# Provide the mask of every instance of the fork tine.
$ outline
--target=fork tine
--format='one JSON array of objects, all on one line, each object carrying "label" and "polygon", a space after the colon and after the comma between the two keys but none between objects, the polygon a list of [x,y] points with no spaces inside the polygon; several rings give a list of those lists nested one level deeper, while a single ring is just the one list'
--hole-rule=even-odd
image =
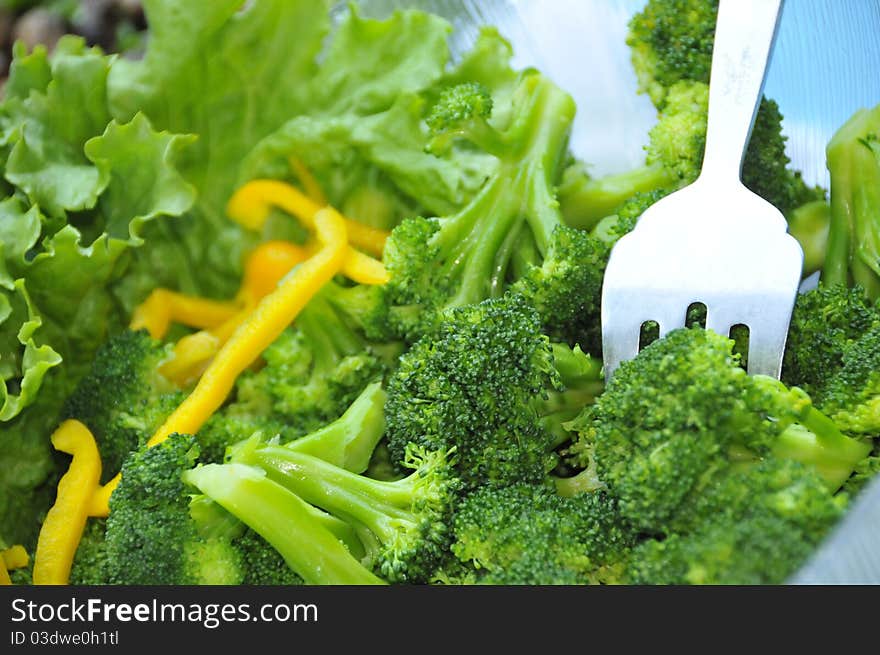
[{"label": "fork tine", "polygon": [[610,380],[613,373],[621,362],[634,358],[638,353],[642,321],[618,321],[603,323],[607,325],[614,325],[613,329],[603,329],[602,335],[603,353],[603,368],[606,381]]},{"label": "fork tine", "polygon": [[780,378],[784,348],[787,336],[788,318],[784,312],[775,311],[749,321],[748,374],[753,375],[760,374]]}]

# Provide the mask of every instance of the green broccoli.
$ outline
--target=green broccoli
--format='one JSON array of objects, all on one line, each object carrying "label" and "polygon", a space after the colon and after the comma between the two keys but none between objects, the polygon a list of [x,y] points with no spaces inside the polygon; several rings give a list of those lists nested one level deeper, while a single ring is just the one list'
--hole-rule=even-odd
[{"label": "green broccoli", "polygon": [[435,134],[429,147],[440,153],[454,138],[465,138],[498,158],[499,164],[473,199],[457,213],[442,217],[416,217],[405,220],[393,230],[384,250],[384,261],[392,280],[384,287],[390,328],[410,343],[433,329],[444,311],[501,295],[506,287],[512,260],[522,238],[527,234],[541,257],[549,251],[556,228],[563,225],[554,191],[567,145],[575,107],[572,98],[534,70],[522,74],[512,101],[514,111],[508,125],[494,126],[489,115],[492,105],[481,86],[465,83],[446,89],[427,119]]},{"label": "green broccoli", "polygon": [[845,349],[841,357],[840,366],[836,371],[829,371],[824,385],[817,396],[817,402],[825,413],[845,432],[874,437],[880,434],[880,322],[876,322]]},{"label": "green broccoli", "polygon": [[626,42],[630,49],[631,60],[639,82],[640,91],[647,94],[658,108],[665,104],[668,91],[677,81],[690,80],[708,83],[711,69],[711,63],[718,6],[718,0],[649,0],[642,9],[630,19],[628,36]]},{"label": "green broccoli", "polygon": [[388,444],[393,460],[400,462],[412,442],[430,450],[444,451],[455,448],[460,475],[466,487],[517,482],[540,482],[556,466],[558,459],[554,449],[560,445],[561,424],[575,415],[602,391],[599,363],[579,350],[560,344],[553,345],[542,331],[538,314],[520,295],[509,293],[502,297],[454,309],[432,334],[419,340],[401,358],[399,367],[388,381],[386,411]]},{"label": "green broccoli", "polygon": [[[458,480],[454,470],[454,452],[430,451],[414,446],[407,449],[403,462],[412,472],[402,480],[384,481],[367,478],[291,448],[254,442],[253,447],[238,449],[234,462],[259,467],[268,479],[300,498],[319,507],[354,527],[366,552],[363,562],[386,580],[397,583],[426,583],[436,570],[447,548],[450,537],[450,516],[458,491]],[[249,524],[248,518],[241,513],[242,520]]]},{"label": "green broccoli", "polygon": [[677,329],[643,349],[636,358],[623,364],[603,394],[570,425],[580,436],[568,452],[574,463],[585,467],[595,463],[599,478],[619,501],[622,515],[648,534],[667,534],[690,496],[699,495],[703,487],[711,482],[713,475],[735,464],[748,465],[772,454],[811,464],[831,489],[837,489],[852,472],[855,465],[869,453],[870,445],[843,435],[826,416],[813,407],[809,397],[800,389],[787,387],[774,378],[748,375],[738,364],[731,339],[700,328]]},{"label": "green broccoli", "polygon": [[106,581],[111,584],[238,584],[241,578],[241,564],[239,556],[227,539],[202,537],[190,513],[191,494],[182,477],[183,473],[194,465],[198,453],[195,437],[175,434],[154,447],[137,449],[127,457],[122,468],[122,480],[110,497],[110,513],[106,523],[105,543]]},{"label": "green broccoli", "polygon": [[859,285],[872,302],[880,297],[880,237],[878,233],[880,198],[880,104],[871,109],[861,109],[837,130],[827,145],[826,156],[831,183],[831,215],[827,251],[821,279],[827,284]]},{"label": "green broccoli", "polygon": [[306,434],[339,417],[368,384],[381,376],[384,369],[383,360],[372,351],[370,344],[338,306],[320,294],[311,300],[298,317],[293,327],[286,330],[263,353],[264,367],[257,371],[244,373],[237,382],[235,399],[224,410],[224,414],[240,416],[245,426],[250,422],[255,429],[265,426],[266,432],[280,432],[285,441]]},{"label": "green broccoli", "polygon": [[594,229],[603,218],[620,212],[623,205],[635,195],[658,193],[663,195],[693,182],[699,175],[704,151],[708,108],[708,87],[703,83],[681,82],[669,91],[669,100],[649,134],[645,164],[633,170],[597,178],[588,176],[577,166],[567,168],[559,191],[560,205],[566,224],[582,229]]},{"label": "green broccoli", "polygon": [[[649,0],[641,11],[631,17],[627,42],[641,91],[647,93],[662,115],[670,103],[676,102],[675,94],[682,86],[707,89],[709,83],[718,0]],[[825,198],[824,189],[807,186],[799,172],[788,169],[790,160],[785,151],[786,138],[782,131],[782,118],[777,103],[762,97],[743,163],[742,180],[747,187],[773,204],[787,216],[799,206]],[[706,115],[703,111],[701,131],[705,132]],[[703,91],[705,105],[708,101],[707,91]]]},{"label": "green broccoli", "polygon": [[62,419],[74,418],[86,425],[95,437],[102,459],[102,483],[114,477],[119,470],[125,457],[146,441],[183,399],[183,393],[160,374],[159,367],[171,354],[170,348],[151,338],[145,330],[135,331],[125,330],[104,343],[97,353],[89,372],[81,381],[62,409]]},{"label": "green broccoli", "polygon": [[[134,450],[123,463],[121,482],[110,498],[110,513],[107,520],[90,520],[75,558],[70,581],[76,584],[116,584],[185,585],[212,584],[293,584],[301,578],[308,581],[322,565],[323,560],[303,557],[297,560],[297,568],[285,566],[286,554],[299,547],[292,538],[279,544],[268,539],[255,527],[257,534],[251,534],[237,518],[190,486],[186,478],[196,464],[198,446],[194,437],[175,433],[159,444]],[[293,507],[266,505],[281,516],[293,515],[290,525],[313,531],[316,538],[334,542],[343,568],[357,580],[370,576],[357,562],[364,552],[360,540],[349,525],[295,498],[290,501]]]},{"label": "green broccoli", "polygon": [[816,288],[798,295],[792,314],[783,360],[782,379],[786,384],[799,386],[818,398],[829,381],[842,367],[844,355],[855,341],[875,326],[880,325],[880,312],[865,296],[864,290],[858,286],[851,288],[839,283],[828,283],[823,280]]},{"label": "green broccoli", "polygon": [[624,577],[631,584],[781,584],[802,565],[844,512],[847,498],[845,494],[832,495],[823,480],[807,467],[796,462],[771,458],[753,467],[726,470],[712,480],[681,514],[682,518],[676,532],[664,538],[653,538],[642,541],[632,552]]},{"label": "green broccoli", "polygon": [[483,487],[466,496],[457,507],[454,521],[455,535],[452,551],[462,561],[471,565],[478,571],[476,581],[488,584],[524,584],[528,585],[606,583],[619,581],[622,565],[635,540],[635,533],[627,528],[618,513],[615,501],[602,492],[582,494],[570,498],[562,497],[546,485],[516,484],[506,487]]},{"label": "green broccoli", "polygon": [[[224,464],[207,464],[186,471],[182,478],[232,514],[271,545],[281,555],[287,566],[307,584],[359,585],[364,584],[382,584],[382,580],[365,568],[343,540],[326,526],[326,519],[319,517],[313,507],[290,491],[268,478],[264,472],[256,468],[237,463]],[[257,561],[256,581],[271,573],[264,568],[265,562]]]}]

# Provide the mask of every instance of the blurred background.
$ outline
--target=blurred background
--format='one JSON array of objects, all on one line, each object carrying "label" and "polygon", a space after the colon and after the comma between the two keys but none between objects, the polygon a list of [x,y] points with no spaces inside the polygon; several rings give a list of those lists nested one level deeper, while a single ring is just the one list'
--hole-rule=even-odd
[{"label": "blurred background", "polygon": [[[644,5],[645,0],[413,0],[365,0],[361,3],[368,14],[382,16],[403,5],[431,10],[449,19],[455,27],[452,43],[454,52],[461,52],[474,39],[480,24],[495,24],[513,43],[517,64],[537,66],[574,95],[579,107],[572,144],[576,153],[592,165],[596,174],[624,171],[640,163],[647,132],[656,117],[648,97],[636,95],[636,82],[625,41],[629,17]],[[777,101],[784,116],[790,156],[795,167],[801,169],[808,183],[827,185],[824,148],[833,132],[858,108],[880,104],[880,0],[786,0],[777,39],[765,86],[765,94]]]},{"label": "blurred background", "polygon": [[22,41],[29,49],[40,42],[50,47],[65,33],[81,34],[92,45],[99,45],[106,50],[115,52],[124,51],[133,53],[142,50],[146,24],[140,0],[0,0],[0,73],[5,77],[11,57],[12,44],[17,40]]}]

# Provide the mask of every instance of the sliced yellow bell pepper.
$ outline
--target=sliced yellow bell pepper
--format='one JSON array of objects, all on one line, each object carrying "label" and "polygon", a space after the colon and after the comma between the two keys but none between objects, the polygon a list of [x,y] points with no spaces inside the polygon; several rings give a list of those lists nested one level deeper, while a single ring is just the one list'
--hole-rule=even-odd
[{"label": "sliced yellow bell pepper", "polygon": [[195,328],[210,328],[222,323],[240,310],[240,305],[233,302],[219,301],[181,294],[167,289],[160,288],[154,290],[148,298],[134,310],[130,324],[131,329],[147,329],[153,339],[161,339],[166,335],[171,323],[176,322]]},{"label": "sliced yellow bell pepper", "polygon": [[181,338],[175,346],[173,355],[158,368],[162,375],[182,388],[190,386],[204,371],[210,361],[239,326],[244,322],[259,300],[269,294],[292,268],[307,258],[308,254],[304,248],[286,241],[270,241],[259,245],[251,254],[246,263],[243,281],[237,296],[240,310],[218,325]]},{"label": "sliced yellow bell pepper", "polygon": [[[309,229],[314,229],[314,217],[322,205],[288,184],[274,180],[257,179],[247,183],[238,189],[227,204],[227,212],[230,217],[245,227],[252,230],[260,230],[268,217],[272,207],[277,207],[298,218]],[[354,246],[376,256],[381,256],[388,236],[387,232],[344,218],[349,241]]]},{"label": "sliced yellow bell pepper", "polygon": [[99,484],[102,466],[98,448],[91,432],[80,422],[68,419],[53,433],[51,440],[55,449],[73,455],[68,470],[58,483],[56,501],[47,514],[40,531],[36,549],[32,582],[36,585],[58,585],[67,584],[74,557],[88,517],[92,498]]},{"label": "sliced yellow bell pepper", "polygon": [[15,545],[0,552],[0,557],[3,561],[7,570],[13,570],[26,567],[29,562],[29,557],[27,552],[22,545]]},{"label": "sliced yellow bell pepper", "polygon": [[[348,250],[344,219],[333,209],[328,207],[319,210],[315,217],[316,235],[322,247],[317,253],[288,273],[275,290],[263,298],[223,346],[205,370],[192,392],[158,429],[148,442],[148,446],[156,445],[175,432],[195,434],[204,423],[224,402],[240,373],[250,366],[293,320],[313,296],[340,271]],[[119,474],[99,490],[91,501],[92,516],[106,516],[109,511],[109,498],[121,479]]]},{"label": "sliced yellow bell pepper", "polygon": [[0,586],[5,585],[11,585],[12,583],[8,572],[20,568],[26,567],[29,561],[29,556],[23,546],[19,545],[15,545],[0,552]]}]

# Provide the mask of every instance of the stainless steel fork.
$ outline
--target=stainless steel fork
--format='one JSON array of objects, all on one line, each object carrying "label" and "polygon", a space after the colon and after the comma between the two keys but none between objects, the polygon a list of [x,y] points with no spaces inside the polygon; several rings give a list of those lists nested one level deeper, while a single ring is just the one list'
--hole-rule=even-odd
[{"label": "stainless steel fork", "polygon": [[797,241],[787,233],[786,221],[778,209],[743,186],[740,177],[743,158],[761,94],[765,73],[781,11],[782,0],[720,0],[710,80],[708,122],[704,160],[698,180],[654,204],[640,218],[634,230],[614,245],[604,279],[601,311],[604,369],[608,380],[620,363],[638,354],[641,325],[652,320],[659,323],[661,335],[684,325],[688,307],[697,301],[707,306],[706,328],[727,335],[733,325],[743,324],[749,327],[748,373],[779,377],[785,341],[802,269],[803,253]]}]

